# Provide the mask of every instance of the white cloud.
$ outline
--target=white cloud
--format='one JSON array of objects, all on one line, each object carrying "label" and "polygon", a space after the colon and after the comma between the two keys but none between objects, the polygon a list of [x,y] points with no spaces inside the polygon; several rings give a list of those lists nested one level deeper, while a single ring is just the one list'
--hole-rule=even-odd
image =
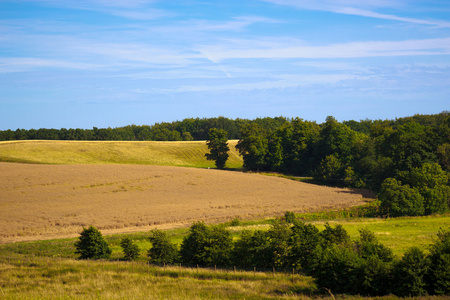
[{"label": "white cloud", "polygon": [[309,58],[313,59],[318,58],[350,58],[373,57],[405,56],[420,55],[450,55],[450,38],[437,38],[435,39],[409,40],[401,41],[369,41],[332,44],[324,46],[317,46],[303,45],[293,46],[288,44],[269,47],[254,47],[253,41],[246,41],[247,47],[233,48],[232,45],[207,46],[201,47],[198,50],[211,60],[217,62],[229,59],[260,59],[264,58],[275,59]]}]

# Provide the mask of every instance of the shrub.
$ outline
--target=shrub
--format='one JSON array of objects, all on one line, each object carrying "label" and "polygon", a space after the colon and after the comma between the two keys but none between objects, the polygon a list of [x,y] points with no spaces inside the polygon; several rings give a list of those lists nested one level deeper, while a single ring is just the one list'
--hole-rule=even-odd
[{"label": "shrub", "polygon": [[350,244],[350,237],[345,229],[341,224],[337,224],[334,228],[327,222],[325,225],[325,229],[320,233],[322,240],[324,248],[328,247],[333,244],[337,244],[345,246],[349,246]]},{"label": "shrub", "polygon": [[356,248],[357,252],[361,258],[366,259],[371,257],[375,257],[379,259],[384,262],[389,262],[393,261],[394,257],[392,250],[388,248],[384,245],[378,242],[377,238],[373,233],[366,229],[359,229],[360,236],[360,240],[355,243]]},{"label": "shrub", "polygon": [[152,244],[151,248],[148,251],[147,255],[150,262],[155,263],[174,263],[178,261],[178,250],[175,244],[172,243],[166,233],[161,230],[155,229],[151,231],[151,235],[149,239]]},{"label": "shrub", "polygon": [[389,294],[392,288],[392,284],[391,275],[392,264],[388,262],[384,261],[376,255],[372,255],[361,261],[360,270],[358,273],[360,273],[358,281],[356,284],[358,285],[358,293],[366,295],[385,295]]},{"label": "shrub", "polygon": [[430,252],[430,269],[428,279],[429,287],[429,291],[431,294],[444,295],[450,295],[450,231],[440,231],[438,234],[438,239],[431,245]]},{"label": "shrub", "polygon": [[289,255],[288,259],[291,266],[298,269],[302,269],[310,274],[314,268],[316,259],[315,255],[317,251],[315,251],[320,244],[321,238],[319,234],[319,230],[314,225],[297,222],[294,225],[291,230],[292,232],[289,241],[290,248]]},{"label": "shrub", "polygon": [[406,251],[401,260],[394,264],[393,273],[393,282],[395,286],[393,290],[394,294],[404,297],[409,296],[418,296],[425,295],[427,292],[426,277],[430,264],[429,260],[423,252],[418,247],[411,247]]},{"label": "shrub", "polygon": [[239,238],[234,244],[234,245],[231,257],[232,257],[232,263],[237,266],[240,266],[249,268],[253,267],[262,268],[267,268],[272,266],[272,255],[269,248],[269,240],[266,232],[260,231],[256,231],[252,232],[247,230],[243,230]]},{"label": "shrub", "polygon": [[230,232],[226,230],[223,226],[216,226],[208,227],[202,222],[196,222],[191,226],[189,235],[183,239],[180,251],[181,260],[185,263],[190,264],[197,264],[210,266],[213,265],[220,265],[225,266],[229,264],[231,257],[232,245],[232,238]]},{"label": "shrub", "polygon": [[134,244],[130,238],[123,238],[120,243],[121,248],[122,247],[124,255],[124,259],[127,260],[134,260],[139,257],[140,250],[138,246],[139,245]]},{"label": "shrub", "polygon": [[75,243],[76,253],[79,254],[81,259],[94,259],[109,258],[112,252],[106,241],[104,240],[102,235],[98,229],[93,226],[88,227],[90,228],[84,228],[80,235],[79,240]]},{"label": "shrub", "polygon": [[292,223],[292,224],[296,222],[296,218],[295,213],[290,211],[286,211],[284,217],[285,217],[285,221],[288,223]]},{"label": "shrub", "polygon": [[364,261],[357,254],[350,249],[334,244],[323,250],[320,258],[320,262],[317,266],[317,268],[313,275],[316,279],[318,286],[329,289],[334,293],[344,293],[359,294],[359,283],[361,280],[361,265]]}]

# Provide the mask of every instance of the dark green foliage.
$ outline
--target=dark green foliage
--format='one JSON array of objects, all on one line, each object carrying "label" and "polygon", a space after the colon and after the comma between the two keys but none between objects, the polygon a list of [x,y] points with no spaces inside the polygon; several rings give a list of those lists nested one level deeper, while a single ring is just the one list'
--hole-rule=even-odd
[{"label": "dark green foliage", "polygon": [[286,211],[284,217],[285,217],[285,221],[288,223],[294,223],[296,222],[296,218],[295,213],[290,211]]},{"label": "dark green foliage", "polygon": [[266,132],[259,125],[255,123],[250,123],[252,124],[242,125],[240,133],[241,137],[236,147],[240,154],[243,158],[244,163],[244,167],[250,170],[257,170],[264,169],[266,162],[266,155],[268,152],[268,140],[266,136]]},{"label": "dark green foliage", "polygon": [[155,263],[166,263],[170,264],[173,263],[178,262],[178,250],[175,244],[172,243],[166,233],[161,230],[155,229],[151,231],[149,239],[152,245],[148,252],[147,256],[148,256],[150,262]]},{"label": "dark green foliage", "polygon": [[222,169],[224,168],[229,155],[228,156],[229,149],[227,141],[228,141],[228,133],[224,130],[215,128],[209,129],[208,137],[206,143],[210,152],[205,155],[208,160],[214,160],[217,168]]},{"label": "dark green foliage", "polygon": [[138,258],[139,256],[140,250],[138,246],[139,245],[134,244],[130,238],[123,238],[120,243],[121,248],[122,247],[124,255],[124,259],[127,260],[134,260]]},{"label": "dark green foliage", "polygon": [[364,259],[368,259],[372,257],[375,257],[383,262],[392,262],[394,258],[394,255],[391,249],[388,248],[379,242],[373,233],[365,229],[360,229],[360,240],[355,243],[356,250],[359,256]]},{"label": "dark green foliage", "polygon": [[267,232],[268,240],[268,248],[272,259],[271,266],[274,267],[291,267],[287,265],[286,256],[287,258],[290,250],[289,240],[291,232],[290,224],[280,220],[275,220],[271,227]]},{"label": "dark green foliage", "polygon": [[358,293],[366,295],[386,295],[391,293],[392,285],[392,280],[391,276],[392,270],[392,264],[381,259],[377,255],[373,255],[363,259],[360,263],[359,270],[358,272],[360,277],[356,284],[358,287]]},{"label": "dark green foliage", "polygon": [[326,248],[327,247],[334,244],[348,247],[349,245],[350,247],[350,237],[344,227],[340,224],[336,224],[334,228],[328,223],[326,223],[325,228],[320,234],[323,246]]},{"label": "dark green foliage", "polygon": [[317,266],[313,275],[316,279],[318,286],[329,289],[333,293],[343,293],[358,294],[360,293],[359,286],[362,279],[361,272],[361,264],[363,263],[363,259],[350,249],[334,244],[325,249],[322,253],[320,258],[320,262]]},{"label": "dark green foliage", "polygon": [[442,231],[438,233],[438,239],[431,245],[430,252],[430,269],[428,273],[428,277],[429,291],[431,294],[444,295],[450,295],[450,231]]},{"label": "dark green foliage", "polygon": [[319,231],[316,227],[310,224],[306,224],[301,222],[295,222],[291,230],[291,234],[289,238],[290,251],[287,260],[290,267],[303,270],[310,274],[313,272],[318,262],[318,252],[320,252],[321,238]]},{"label": "dark green foliage", "polygon": [[189,264],[201,264],[202,262],[201,256],[204,250],[207,245],[208,233],[209,230],[204,222],[197,222],[192,224],[189,230],[189,235],[183,239],[180,250],[180,258],[182,262]]},{"label": "dark green foliage", "polygon": [[272,266],[272,254],[269,247],[269,239],[267,233],[262,231],[243,231],[240,236],[238,240],[234,244],[234,245],[231,257],[232,257],[232,264],[236,266],[241,266],[246,268],[250,268],[254,267],[259,268],[268,268]]},{"label": "dark green foliage", "polygon": [[446,172],[442,170],[441,166],[438,164],[425,163],[419,168],[415,168],[411,171],[409,180],[411,185],[412,186],[417,189],[424,198],[425,214],[440,213],[448,212],[448,202],[450,195],[450,189],[448,185],[448,176]]},{"label": "dark green foliage", "polygon": [[229,265],[231,257],[231,252],[233,247],[231,233],[222,226],[214,226],[208,227],[202,222],[197,222],[192,225],[188,236],[184,238],[181,245],[180,254],[181,260],[185,263],[194,265],[195,264],[210,266],[218,265],[225,266]]},{"label": "dark green foliage", "polygon": [[417,247],[411,247],[406,251],[401,260],[395,263],[393,269],[394,294],[404,297],[411,296],[419,296],[427,294],[427,290],[426,275],[430,266],[429,258]]},{"label": "dark green foliage", "polygon": [[101,233],[98,229],[93,226],[88,227],[90,228],[84,228],[80,235],[79,240],[75,244],[77,254],[80,254],[80,259],[94,259],[109,258],[112,252],[108,244],[104,239]]},{"label": "dark green foliage", "polygon": [[402,185],[402,183],[393,178],[387,178],[382,185],[378,197],[381,202],[381,207],[382,213],[393,217],[402,216],[414,216],[423,215],[425,211],[424,208],[424,200],[422,195],[415,189],[409,187],[409,185]]}]

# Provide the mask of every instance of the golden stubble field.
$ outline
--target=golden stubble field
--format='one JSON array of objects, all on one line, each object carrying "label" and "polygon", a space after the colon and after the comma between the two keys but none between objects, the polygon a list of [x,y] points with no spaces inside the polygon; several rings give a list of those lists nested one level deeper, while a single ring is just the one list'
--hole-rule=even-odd
[{"label": "golden stubble field", "polygon": [[84,226],[94,225],[106,233],[113,233],[137,230],[145,230],[159,226],[176,226],[187,225],[197,220],[212,222],[228,220],[237,216],[243,219],[257,218],[282,214],[288,210],[296,212],[314,211],[326,208],[347,207],[363,203],[363,191],[318,186],[275,177],[255,174],[207,169],[159,166],[129,165],[44,165],[9,163],[0,163],[0,243],[28,240],[56,238],[77,236]]}]

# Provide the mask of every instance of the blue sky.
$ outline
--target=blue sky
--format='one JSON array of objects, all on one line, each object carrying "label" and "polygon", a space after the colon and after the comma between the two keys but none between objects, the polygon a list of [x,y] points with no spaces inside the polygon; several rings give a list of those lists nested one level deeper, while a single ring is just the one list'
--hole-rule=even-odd
[{"label": "blue sky", "polygon": [[365,0],[231,0],[223,1],[201,0],[28,0],[16,1],[0,0],[0,129],[119,127],[132,124],[143,125],[200,117],[256,118],[270,116],[300,117],[322,123],[329,114],[340,120],[389,119],[417,114],[431,114],[450,109],[450,2],[446,0]]}]

